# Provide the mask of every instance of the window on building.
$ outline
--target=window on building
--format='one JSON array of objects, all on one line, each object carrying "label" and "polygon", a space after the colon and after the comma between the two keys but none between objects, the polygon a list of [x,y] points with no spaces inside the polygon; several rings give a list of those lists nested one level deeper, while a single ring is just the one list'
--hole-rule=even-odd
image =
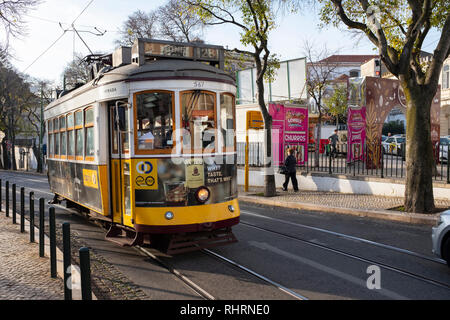
[{"label": "window on building", "polygon": [[235,111],[235,101],[234,97],[230,94],[220,94],[220,109],[221,129],[223,145],[225,148],[225,150],[234,151],[235,139],[235,121],[234,117]]},{"label": "window on building", "polygon": [[215,101],[216,97],[214,93],[199,91],[192,91],[188,92],[182,93],[181,99],[182,109],[182,128],[191,135],[189,140],[185,133],[183,137],[183,144],[185,147],[190,145],[194,149],[208,149],[202,151],[205,152],[212,151],[215,146],[215,131],[216,127],[215,112]]},{"label": "window on building", "polygon": [[352,77],[359,77],[359,71],[357,70],[352,70],[349,72],[349,76]]},{"label": "window on building", "polygon": [[136,123],[137,133],[136,140],[137,150],[139,151],[158,150],[158,152],[165,150],[170,151],[174,145],[172,136],[173,132],[173,92],[144,92],[136,95],[137,114]]},{"label": "window on building", "polygon": [[449,89],[450,85],[450,67],[447,63],[447,65],[444,65],[443,69],[442,78],[442,89]]},{"label": "window on building", "polygon": [[88,160],[93,161],[94,159],[95,150],[94,145],[94,110],[93,108],[89,108],[85,110],[85,125],[84,123],[85,131],[85,159]]}]

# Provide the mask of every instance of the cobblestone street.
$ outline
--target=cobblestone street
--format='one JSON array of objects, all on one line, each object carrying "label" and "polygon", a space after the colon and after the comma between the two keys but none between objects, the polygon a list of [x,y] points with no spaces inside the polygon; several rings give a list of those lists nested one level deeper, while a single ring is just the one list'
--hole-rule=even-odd
[{"label": "cobblestone street", "polygon": [[64,288],[62,279],[59,278],[55,279],[50,278],[50,263],[48,258],[40,258],[38,252],[38,243],[29,243],[29,233],[22,233],[21,235],[19,225],[12,225],[11,217],[6,218],[4,212],[1,212],[0,217],[0,300],[58,300],[63,299]]}]

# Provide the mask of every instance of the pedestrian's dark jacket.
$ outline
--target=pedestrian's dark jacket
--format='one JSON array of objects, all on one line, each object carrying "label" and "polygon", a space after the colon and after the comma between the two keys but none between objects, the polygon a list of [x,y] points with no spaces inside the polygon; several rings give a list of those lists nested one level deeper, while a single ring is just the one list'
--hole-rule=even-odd
[{"label": "pedestrian's dark jacket", "polygon": [[291,173],[296,172],[296,165],[297,161],[295,157],[293,155],[289,155],[285,160],[285,162],[284,164],[288,173]]},{"label": "pedestrian's dark jacket", "polygon": [[329,137],[329,140],[331,140],[331,144],[335,146],[337,143],[339,139],[338,135],[335,133]]}]

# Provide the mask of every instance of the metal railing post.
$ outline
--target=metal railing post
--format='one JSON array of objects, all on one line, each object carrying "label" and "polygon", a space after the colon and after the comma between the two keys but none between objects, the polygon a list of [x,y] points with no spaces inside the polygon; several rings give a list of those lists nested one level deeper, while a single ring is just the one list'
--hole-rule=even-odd
[{"label": "metal railing post", "polygon": [[34,223],[34,192],[30,192],[29,195],[29,212],[30,218],[29,216],[30,228],[30,242],[35,242]]},{"label": "metal railing post", "polygon": [[15,224],[16,224],[16,213],[17,209],[16,196],[16,184],[13,184],[12,187],[12,223]]},{"label": "metal railing post", "polygon": [[45,247],[44,243],[45,239],[45,229],[44,204],[45,199],[40,197],[39,202],[39,256],[44,258],[45,254]]},{"label": "metal railing post", "polygon": [[21,233],[25,232],[25,204],[24,206],[25,200],[24,187],[21,187],[20,192],[20,208],[21,212],[20,225],[20,229]]},{"label": "metal railing post", "polygon": [[89,248],[85,247],[83,247],[79,249],[80,264],[81,284],[81,288],[82,300],[92,300],[91,283],[90,259],[90,257]]},{"label": "metal railing post", "polygon": [[51,277],[56,279],[57,275],[56,246],[56,236],[55,215],[55,208],[50,206],[49,211],[49,223],[50,243],[50,257]]},{"label": "metal railing post", "polygon": [[63,256],[64,278],[64,300],[72,300],[72,296],[71,283],[69,283],[71,278],[71,254],[70,231],[70,223],[64,222],[62,225],[63,247]]},{"label": "metal railing post", "polygon": [[6,186],[5,184],[6,190],[6,217],[9,217],[9,181],[6,181]]}]

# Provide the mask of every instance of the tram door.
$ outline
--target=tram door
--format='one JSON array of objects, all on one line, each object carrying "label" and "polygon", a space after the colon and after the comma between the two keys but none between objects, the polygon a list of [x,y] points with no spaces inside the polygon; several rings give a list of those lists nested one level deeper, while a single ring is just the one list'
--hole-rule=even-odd
[{"label": "tram door", "polygon": [[108,104],[109,118],[110,154],[110,175],[111,187],[110,200],[112,211],[113,222],[125,225],[132,226],[131,205],[130,163],[129,154],[128,116],[128,109],[119,103],[117,107],[115,101]]}]

